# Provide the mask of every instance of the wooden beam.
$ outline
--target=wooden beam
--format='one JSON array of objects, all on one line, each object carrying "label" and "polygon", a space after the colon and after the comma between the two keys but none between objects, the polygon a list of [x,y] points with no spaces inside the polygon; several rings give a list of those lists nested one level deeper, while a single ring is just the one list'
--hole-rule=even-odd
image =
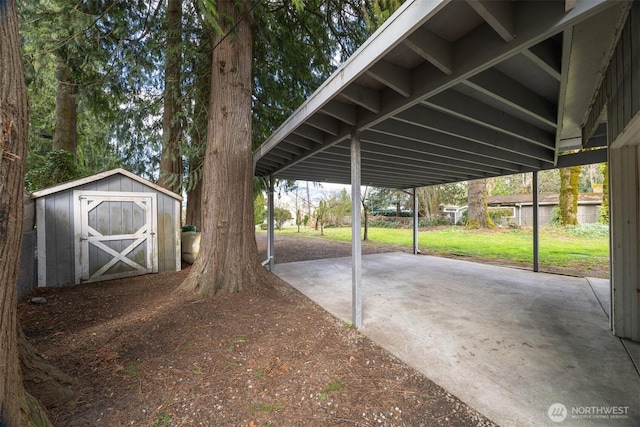
[{"label": "wooden beam", "polygon": [[338,120],[325,114],[316,114],[310,118],[305,122],[315,128],[323,131],[329,134],[334,136],[338,135],[340,126]]},{"label": "wooden beam", "polygon": [[357,106],[347,104],[336,100],[330,101],[322,107],[321,107],[319,111],[352,126],[355,126],[357,122]]},{"label": "wooden beam", "polygon": [[367,71],[367,74],[403,96],[408,97],[411,95],[411,75],[410,71],[404,68],[386,61],[382,60],[374,65]]},{"label": "wooden beam", "polygon": [[552,40],[548,39],[543,42],[522,51],[522,54],[533,62],[540,68],[557,80],[560,81],[561,77],[561,53],[558,47]]},{"label": "wooden beam", "polygon": [[325,142],[325,133],[318,129],[306,124],[303,124],[294,130],[294,134],[301,136],[317,143],[321,144]]},{"label": "wooden beam", "polygon": [[354,83],[353,83],[341,91],[341,96],[350,101],[376,114],[380,112],[381,101],[379,92],[373,89]]},{"label": "wooden beam", "polygon": [[419,28],[404,40],[404,44],[447,75],[453,74],[453,49],[451,43],[435,34],[423,28]]},{"label": "wooden beam", "polygon": [[466,120],[510,135],[536,144],[551,148],[555,147],[555,136],[533,125],[515,117],[454,90],[448,90],[434,96],[423,102],[423,104],[437,110]]},{"label": "wooden beam", "polygon": [[474,76],[462,83],[505,104],[515,110],[522,112],[531,117],[551,127],[556,128],[557,112],[556,107],[537,93],[495,69],[489,69]]},{"label": "wooden beam", "polygon": [[502,37],[504,41],[509,42],[514,40],[516,35],[513,9],[512,2],[508,1],[468,0],[468,4]]}]

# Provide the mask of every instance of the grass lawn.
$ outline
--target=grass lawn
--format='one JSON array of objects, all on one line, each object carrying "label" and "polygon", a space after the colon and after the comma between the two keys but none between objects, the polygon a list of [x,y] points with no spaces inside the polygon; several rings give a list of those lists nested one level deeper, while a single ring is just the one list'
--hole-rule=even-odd
[{"label": "grass lawn", "polygon": [[[422,251],[444,255],[461,255],[496,260],[502,259],[517,262],[532,263],[532,229],[467,230],[462,227],[450,226],[419,231],[419,246]],[[586,229],[580,225],[578,230],[553,227],[543,227],[540,232],[540,263],[558,267],[568,267],[578,264],[587,269],[607,269],[609,260],[609,237],[602,232],[602,227],[598,228],[599,233],[589,232],[588,226],[585,232],[579,232]],[[369,240],[373,242],[408,247],[412,247],[412,229],[369,228]],[[323,238],[347,242],[351,241],[351,228],[325,228]],[[302,228],[299,236],[320,237],[320,232],[309,228]],[[275,234],[285,234],[298,235],[296,227],[278,229]]]}]

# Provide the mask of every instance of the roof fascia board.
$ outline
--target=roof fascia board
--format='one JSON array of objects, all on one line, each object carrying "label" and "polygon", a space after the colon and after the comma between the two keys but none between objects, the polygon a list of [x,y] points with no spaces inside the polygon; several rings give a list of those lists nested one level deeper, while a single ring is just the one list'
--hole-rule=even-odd
[{"label": "roof fascia board", "polygon": [[122,168],[117,168],[111,170],[64,183],[58,185],[34,192],[33,192],[31,197],[35,199],[59,192],[82,185],[93,182],[118,174],[123,175],[146,186],[150,187],[167,195],[177,200],[182,201],[182,197],[179,195],[140,177]]}]

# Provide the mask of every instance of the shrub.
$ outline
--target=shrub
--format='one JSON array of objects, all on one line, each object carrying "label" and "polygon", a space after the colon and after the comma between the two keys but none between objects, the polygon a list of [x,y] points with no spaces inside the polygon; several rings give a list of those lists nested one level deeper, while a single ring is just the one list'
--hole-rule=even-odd
[{"label": "shrub", "polygon": [[609,228],[608,224],[596,223],[589,224],[582,224],[570,226],[565,227],[565,232],[569,235],[577,237],[592,238],[596,238],[605,237],[609,236]]},{"label": "shrub", "polygon": [[27,189],[31,192],[58,184],[81,177],[81,172],[77,165],[75,155],[69,151],[58,149],[47,153],[44,166],[30,170],[25,174],[25,184]]}]

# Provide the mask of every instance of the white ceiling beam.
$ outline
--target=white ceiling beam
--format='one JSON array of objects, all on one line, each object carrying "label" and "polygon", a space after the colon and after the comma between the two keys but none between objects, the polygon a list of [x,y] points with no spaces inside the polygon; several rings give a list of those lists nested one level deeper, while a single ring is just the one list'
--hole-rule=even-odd
[{"label": "white ceiling beam", "polygon": [[431,97],[422,103],[436,110],[485,126],[491,129],[503,132],[515,137],[540,145],[553,148],[555,143],[555,136],[533,125],[474,99],[454,90],[449,90]]},{"label": "white ceiling beam", "polygon": [[278,148],[282,149],[282,150],[292,154],[296,156],[302,155],[305,151],[301,148],[292,144],[288,143],[285,142],[278,145]]},{"label": "white ceiling beam", "polygon": [[[452,159],[452,163],[459,167],[473,168],[478,163],[498,169],[516,171],[511,163],[496,157],[492,157],[493,152],[488,156],[472,154],[460,139],[452,136],[439,134],[434,131],[427,131],[417,128],[404,128],[402,135],[393,132],[397,124],[391,123],[387,126],[373,130],[369,130],[361,134],[361,140],[374,144],[384,145],[395,149],[399,148],[406,151],[424,154],[424,146],[428,146],[429,155],[437,159]],[[539,164],[532,161],[531,164]]]},{"label": "white ceiling beam", "polygon": [[[389,150],[390,155],[383,151],[384,146],[375,145],[366,150],[361,150],[363,166],[374,167],[378,170],[387,170],[391,173],[399,174],[400,176],[415,173],[421,173],[428,176],[437,177],[444,173],[450,176],[463,176],[475,170],[483,170],[475,164],[475,168],[459,169],[450,165],[434,159],[424,160],[426,159],[416,157],[414,153],[407,152],[403,154],[393,150]],[[337,146],[330,152],[324,152],[307,161],[308,163],[314,160],[327,161],[344,164],[350,164],[350,157],[347,148]],[[339,151],[338,148],[345,148]],[[402,167],[398,168],[399,163]]]},{"label": "white ceiling beam", "polygon": [[321,107],[319,111],[325,114],[341,121],[351,126],[355,126],[357,122],[357,108],[356,106],[337,101],[337,100],[330,101],[322,107]]},{"label": "white ceiling beam", "polygon": [[523,50],[522,54],[555,79],[560,81],[561,77],[561,54],[553,41],[549,40],[543,42],[528,49]]},{"label": "white ceiling beam", "polygon": [[282,159],[286,162],[288,162],[294,159],[295,159],[296,156],[290,153],[283,150],[279,147],[276,148],[270,151],[270,155],[274,156],[274,157]]},{"label": "white ceiling beam", "polygon": [[326,134],[322,131],[316,128],[310,126],[306,124],[304,124],[295,129],[294,134],[298,135],[320,144],[324,143],[326,139]]},{"label": "white ceiling beam", "polygon": [[[469,160],[482,163],[488,161],[502,160],[509,161],[528,166],[540,166],[540,160],[534,158],[517,152],[504,150],[500,143],[491,145],[478,143],[479,144],[473,144],[468,140],[452,134],[445,133],[401,120],[391,120],[379,124],[372,130],[396,137],[403,137],[407,139],[424,143],[431,146],[439,146],[445,149],[444,155],[453,156],[460,159],[461,153],[465,153]],[[505,162],[505,169],[509,169],[509,165]],[[430,153],[433,148],[429,148]]]},{"label": "white ceiling beam", "polygon": [[558,128],[556,134],[556,158],[554,163],[557,163],[557,157],[561,147],[561,140],[565,121],[566,107],[566,96],[568,88],[569,78],[569,69],[573,35],[573,27],[566,29],[563,33],[563,43],[561,63],[561,76],[559,92],[559,100],[557,114],[557,118]]},{"label": "white ceiling beam", "polygon": [[452,44],[448,41],[429,31],[423,28],[418,28],[404,40],[404,44],[416,53],[420,55],[426,60],[447,75],[453,74],[453,51]]},{"label": "white ceiling beam", "polygon": [[423,106],[417,106],[402,112],[394,117],[400,120],[436,131],[462,138],[468,141],[474,141],[480,144],[493,147],[527,156],[544,161],[553,161],[553,148],[537,146],[503,133],[492,130],[482,126],[471,123]]},{"label": "white ceiling beam", "polygon": [[311,150],[316,144],[308,139],[298,135],[291,134],[284,139],[285,142],[296,146],[301,148],[305,150]]},{"label": "white ceiling beam", "polygon": [[411,75],[410,71],[404,68],[386,61],[381,60],[370,68],[367,72],[367,74],[386,86],[403,96],[408,97],[411,95]]},{"label": "white ceiling beam", "polygon": [[334,136],[338,135],[340,127],[339,121],[336,119],[324,114],[316,114],[310,118],[305,122],[309,125],[325,132],[329,134]]},{"label": "white ceiling beam", "polygon": [[557,113],[556,107],[550,102],[543,98],[537,93],[502,73],[494,69],[490,69],[476,75],[467,80],[463,84],[476,90],[499,101],[507,106],[511,109],[519,111],[549,126],[556,127]]},{"label": "white ceiling beam", "polygon": [[468,4],[496,31],[504,41],[509,42],[513,41],[516,37],[515,24],[513,5],[511,1],[479,0],[468,0]]},{"label": "white ceiling beam", "polygon": [[[509,166],[509,164],[495,159],[490,159],[484,164],[480,165],[477,161],[477,157],[467,156],[461,152],[459,156],[451,156],[451,152],[444,149],[434,146],[434,151],[441,155],[436,155],[431,152],[425,154],[424,147],[425,143],[412,141],[398,137],[394,137],[387,134],[372,132],[367,132],[361,135],[362,140],[367,142],[367,151],[375,152],[388,159],[392,163],[394,162],[393,158],[397,157],[414,159],[417,162],[427,164],[441,165],[446,164],[448,169],[442,169],[444,171],[464,171],[491,170],[496,173],[503,169],[503,166]],[[434,170],[442,170],[441,167],[434,166]]]},{"label": "white ceiling beam", "polygon": [[341,92],[342,97],[376,114],[380,112],[381,101],[379,92],[373,89],[360,85],[356,83],[352,83]]}]

